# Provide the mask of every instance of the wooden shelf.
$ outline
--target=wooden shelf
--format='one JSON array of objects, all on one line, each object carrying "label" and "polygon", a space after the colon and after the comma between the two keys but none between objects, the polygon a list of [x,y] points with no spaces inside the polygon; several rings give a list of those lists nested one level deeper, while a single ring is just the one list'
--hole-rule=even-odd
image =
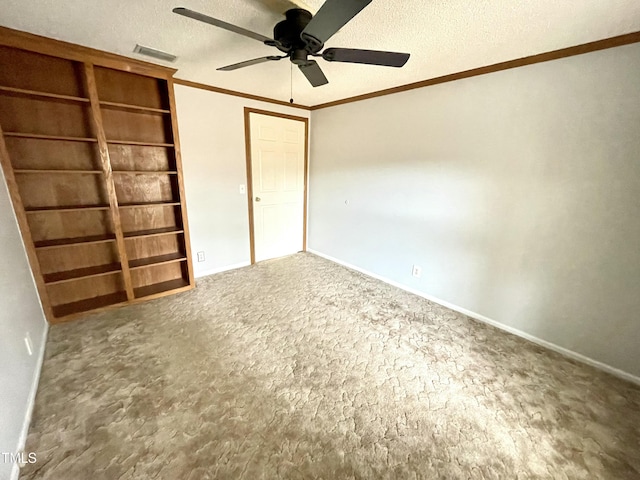
[{"label": "wooden shelf", "polygon": [[0,164],[7,177],[7,183],[45,314],[50,322],[67,321],[97,309],[141,302],[194,287],[173,85],[172,72],[132,66],[128,61],[104,63],[100,56],[82,55],[66,58],[63,52],[38,53],[27,46],[14,47],[8,44],[0,49],[0,70],[5,80],[0,80],[0,123],[7,146],[0,153]]},{"label": "wooden shelf", "polygon": [[59,318],[108,306],[127,302],[127,297],[126,292],[118,292],[107,295],[99,296],[87,299],[66,304],[57,305],[52,307],[55,317]]},{"label": "wooden shelf", "polygon": [[66,271],[47,274],[42,275],[46,284],[54,284],[77,280],[85,278],[90,278],[109,274],[118,273],[121,271],[121,263],[111,263],[111,264],[82,268]]},{"label": "wooden shelf", "polygon": [[150,237],[175,234],[183,233],[185,230],[175,227],[166,227],[168,228],[163,228],[146,230],[129,232],[124,232],[124,237],[127,239],[131,239],[145,237]]},{"label": "wooden shelf", "polygon": [[83,244],[91,244],[113,242],[115,241],[115,235],[98,235],[94,236],[79,237],[63,239],[40,241],[34,242],[35,247],[38,249],[43,249],[64,247]]},{"label": "wooden shelf", "polygon": [[121,103],[105,101],[100,101],[101,107],[118,109],[134,111],[154,113],[165,114],[169,114],[171,110],[165,109],[153,108],[136,105]]},{"label": "wooden shelf", "polygon": [[17,88],[12,87],[0,86],[0,92],[15,94],[34,97],[42,97],[57,100],[77,102],[85,103],[89,103],[90,101],[88,98],[78,97],[45,92],[25,89]]},{"label": "wooden shelf", "polygon": [[98,175],[104,172],[100,170],[80,170],[48,169],[14,169],[14,173],[23,174],[93,174]]},{"label": "wooden shelf", "polygon": [[182,288],[189,286],[189,284],[185,279],[179,279],[163,282],[142,287],[135,288],[134,293],[136,298],[144,297],[154,295],[165,292]]},{"label": "wooden shelf", "polygon": [[164,264],[177,262],[186,261],[186,256],[181,253],[174,253],[170,254],[156,256],[132,260],[129,263],[130,269],[144,268],[146,267]]},{"label": "wooden shelf", "polygon": [[146,203],[124,204],[120,204],[119,207],[122,208],[132,208],[151,207],[155,207],[160,206],[158,207],[173,206],[180,205],[180,202],[144,202]]},{"label": "wooden shelf", "polygon": [[33,134],[29,133],[9,132],[4,132],[4,136],[6,137],[27,138],[31,139],[52,140],[65,141],[86,142],[90,142],[97,143],[97,138],[81,137],[55,136],[49,135]]},{"label": "wooden shelf", "polygon": [[142,170],[114,170],[113,173],[116,174],[138,174],[161,175],[167,175],[176,174],[179,172],[173,170],[169,171],[165,171],[159,170],[160,171]]},{"label": "wooden shelf", "polygon": [[110,206],[108,205],[97,205],[93,206],[89,205],[90,206],[66,206],[44,207],[31,207],[25,209],[26,213],[34,213],[57,212],[85,211],[98,210],[109,210]]},{"label": "wooden shelf", "polygon": [[107,144],[115,144],[124,145],[141,146],[164,147],[174,147],[174,144],[170,143],[166,143],[144,142],[133,141],[111,140],[107,140]]}]

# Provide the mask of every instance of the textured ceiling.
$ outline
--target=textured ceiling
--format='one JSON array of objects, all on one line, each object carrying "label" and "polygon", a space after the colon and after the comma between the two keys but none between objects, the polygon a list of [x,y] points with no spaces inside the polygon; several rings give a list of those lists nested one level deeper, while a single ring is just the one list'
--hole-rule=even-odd
[{"label": "textured ceiling", "polygon": [[[293,95],[296,103],[312,105],[570,46],[640,30],[640,0],[375,0],[328,42],[327,47],[364,48],[407,52],[412,55],[406,66],[400,69],[319,61],[330,83],[314,90],[296,68],[293,72]],[[269,36],[275,23],[282,18],[271,6],[284,0],[65,0],[0,0],[1,25],[128,56],[147,59],[131,52],[137,43],[173,53],[179,57],[175,64],[167,64],[179,69],[175,77],[287,101],[290,95],[290,63],[285,60],[267,63],[231,72],[216,72],[217,67],[279,52],[254,40],[173,14],[172,7],[183,6]],[[323,0],[301,0],[315,13]]]}]

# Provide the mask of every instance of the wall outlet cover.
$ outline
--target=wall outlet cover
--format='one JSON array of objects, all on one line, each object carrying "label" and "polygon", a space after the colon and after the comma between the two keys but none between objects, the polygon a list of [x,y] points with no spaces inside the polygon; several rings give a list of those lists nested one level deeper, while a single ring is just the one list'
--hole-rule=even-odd
[{"label": "wall outlet cover", "polygon": [[25,343],[28,354],[31,356],[33,355],[33,346],[30,334],[31,333],[27,332],[24,338]]},{"label": "wall outlet cover", "polygon": [[418,278],[420,278],[421,277],[422,269],[421,267],[417,265],[413,265],[412,272],[412,276]]},{"label": "wall outlet cover", "polygon": [[199,252],[197,252],[197,261],[200,262],[204,262],[205,260],[205,252],[203,251]]}]

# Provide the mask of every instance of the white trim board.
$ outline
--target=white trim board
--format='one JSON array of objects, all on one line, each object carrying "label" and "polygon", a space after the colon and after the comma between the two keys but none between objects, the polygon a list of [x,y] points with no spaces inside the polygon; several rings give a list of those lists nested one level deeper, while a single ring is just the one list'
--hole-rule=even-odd
[{"label": "white trim board", "polygon": [[200,278],[215,274],[220,273],[227,271],[245,267],[251,265],[250,261],[242,262],[212,269],[202,272],[198,273],[194,278]]},{"label": "white trim board", "polygon": [[567,357],[591,366],[640,386],[640,378],[634,375],[598,361],[586,356],[539,338],[520,330],[466,309],[426,294],[420,291],[384,277],[315,250],[308,248],[308,252],[361,273],[368,276],[421,297],[445,307],[492,326],[520,337]]},{"label": "white trim board", "polygon": [[[44,331],[42,336],[37,366],[35,370],[27,406],[27,413],[25,417],[21,433],[18,442],[16,453],[24,450],[32,418],[35,402],[37,392],[44,359],[46,347],[46,342],[48,334],[49,324],[45,321]],[[18,464],[14,464],[12,470],[10,478],[12,480],[18,480],[20,473],[20,468]]]}]

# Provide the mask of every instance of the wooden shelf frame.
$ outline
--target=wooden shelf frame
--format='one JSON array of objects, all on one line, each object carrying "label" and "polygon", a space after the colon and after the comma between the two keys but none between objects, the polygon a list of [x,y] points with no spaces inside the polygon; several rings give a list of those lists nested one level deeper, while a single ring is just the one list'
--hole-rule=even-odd
[{"label": "wooden shelf frame", "polygon": [[25,208],[26,213],[30,214],[39,213],[59,213],[81,211],[109,210],[110,210],[110,205],[78,205],[76,206],[58,206],[36,207],[29,207]]},{"label": "wooden shelf frame", "polygon": [[[37,105],[51,105],[51,113],[62,103],[74,103],[86,109],[86,129],[59,130],[64,135],[32,133],[31,123],[11,123],[19,126],[5,132],[0,127],[0,158],[46,317],[52,323],[69,320],[90,311],[139,302],[187,290],[195,286],[192,263],[174,94],[173,70],[0,27],[0,44],[28,55],[40,55],[35,63],[49,62],[74,66],[75,86],[62,86],[57,76],[55,85],[47,80],[11,80],[0,86],[0,98],[21,97],[38,99]],[[171,161],[167,170],[112,170],[109,145],[166,148]],[[172,201],[119,203],[116,193],[117,182],[145,185],[145,178],[127,180],[124,176],[173,176],[174,192]],[[141,128],[138,138],[133,127],[131,141],[106,137],[102,114],[109,110],[146,114],[157,118]],[[59,152],[72,152],[72,161],[53,164],[44,160],[33,164],[46,168],[14,168],[5,138],[25,139],[23,143],[10,142],[11,154],[25,150],[41,151],[38,140],[61,142],[50,145]],[[64,175],[86,175],[95,178],[88,185],[101,189],[65,196],[37,188],[50,182],[70,181],[76,177],[65,179]],[[88,228],[66,230],[61,225],[69,223],[61,213],[76,214],[89,220]],[[164,218],[175,215],[175,227],[152,228],[172,223],[157,219],[153,208],[174,208],[160,215]],[[156,117],[163,116],[167,143],[141,140],[163,140],[150,129],[161,121]],[[157,91],[134,98],[129,89],[152,84],[154,80]],[[93,217],[109,223],[106,234],[94,234]],[[25,209],[20,188],[30,188],[40,195],[30,196]],[[151,256],[129,260],[128,248]],[[45,123],[41,129],[34,116],[33,132],[51,132]],[[109,120],[123,118],[126,126],[126,113],[110,112]],[[167,250],[175,242],[179,250],[172,254],[153,255]],[[76,142],[96,145],[92,148],[67,145],[62,142]],[[44,221],[57,227],[30,231]],[[86,163],[90,152],[97,152],[93,164]],[[126,214],[128,231],[124,232],[121,215]],[[61,232],[70,234],[64,238],[49,238]],[[152,209],[138,214],[127,209]],[[77,294],[76,285],[87,290],[81,294]],[[67,260],[60,260],[60,269],[55,268],[58,256]],[[60,65],[64,77],[70,70]],[[91,292],[91,285],[96,282],[100,287]],[[13,63],[2,63],[0,67],[10,68]],[[134,286],[131,270],[137,271]],[[182,271],[182,278],[169,279]],[[41,269],[40,254],[46,261]],[[91,254],[99,261],[92,265]],[[100,212],[87,217],[84,212]],[[99,67],[100,81],[95,74]],[[80,251],[81,260],[74,260]],[[108,206],[99,200],[108,200]]]},{"label": "wooden shelf frame", "polygon": [[99,175],[103,174],[103,170],[85,170],[63,169],[14,169],[14,173],[19,174],[80,174],[95,175]]},{"label": "wooden shelf frame", "polygon": [[56,318],[60,318],[71,317],[83,313],[104,308],[122,305],[126,304],[128,300],[126,291],[119,291],[111,294],[88,298],[86,299],[66,304],[57,305],[52,307],[52,311]]},{"label": "wooden shelf frame", "polygon": [[135,288],[134,291],[136,298],[154,297],[161,296],[164,292],[171,291],[178,293],[187,289],[191,284],[183,279],[175,279],[177,280],[172,280]]},{"label": "wooden shelf frame", "polygon": [[121,204],[118,206],[122,209],[131,208],[138,208],[161,207],[167,207],[178,206],[182,203],[178,201],[168,201],[166,202],[151,202],[131,203]]},{"label": "wooden shelf frame", "polygon": [[116,54],[74,44],[0,26],[0,45],[28,51],[82,63],[87,62],[108,68],[161,79],[170,79],[178,71],[176,69],[122,56]]},{"label": "wooden shelf frame", "polygon": [[30,228],[28,219],[13,170],[3,131],[0,124],[0,161],[13,205],[18,223],[24,242],[28,260],[32,270],[37,289],[45,315],[50,322],[55,318],[55,313],[51,305],[43,278],[38,257],[35,248],[31,248],[34,243]]},{"label": "wooden shelf frame", "polygon": [[109,264],[82,268],[46,274],[43,275],[46,285],[56,284],[79,280],[83,279],[92,278],[99,276],[113,274],[122,272],[120,263],[113,263]]},{"label": "wooden shelf frame", "polygon": [[168,109],[162,109],[142,106],[122,103],[105,101],[100,101],[100,106],[103,108],[109,108],[118,109],[137,112],[148,113],[166,114],[170,114],[172,112]]},{"label": "wooden shelf frame", "polygon": [[175,144],[171,143],[146,142],[137,141],[121,140],[110,139],[106,141],[108,144],[121,145],[141,146],[162,147],[175,147]]},{"label": "wooden shelf frame", "polygon": [[170,263],[182,262],[187,260],[186,254],[177,252],[175,253],[161,255],[150,257],[131,260],[129,264],[131,270],[136,269],[149,267],[159,265]]},{"label": "wooden shelf frame", "polygon": [[[178,191],[181,202],[180,206],[185,248],[186,250],[188,279],[187,284],[190,286],[195,286],[195,280],[192,262],[192,254],[189,225],[187,211],[186,195],[184,183],[181,151],[175,94],[174,83],[172,76],[167,79],[167,91],[169,102],[169,106],[171,113],[171,127],[173,135],[176,167],[177,171]],[[176,287],[177,290],[183,287]]]},{"label": "wooden shelf frame", "polygon": [[98,95],[98,91],[93,64],[85,63],[84,69],[86,84],[90,100],[94,124],[96,128],[100,159],[103,168],[104,176],[104,181],[110,204],[110,213],[111,219],[114,229],[115,238],[120,256],[120,264],[124,279],[125,290],[128,300],[134,299],[133,286],[129,269],[129,262],[123,232],[116,193],[116,189],[113,177],[108,146],[104,130],[104,126],[100,106],[100,101]]},{"label": "wooden shelf frame", "polygon": [[35,134],[31,133],[10,132],[4,132],[4,137],[10,137],[31,139],[67,141],[80,142],[84,142],[97,143],[97,138],[87,137],[60,136],[54,135]]},{"label": "wooden shelf frame", "polygon": [[179,173],[175,170],[165,170],[167,171],[159,170],[155,171],[151,170],[114,170],[113,173],[116,174],[120,174],[139,175],[137,174],[146,175],[176,175]]},{"label": "wooden shelf frame", "polygon": [[47,249],[69,247],[73,246],[103,243],[115,242],[115,235],[96,235],[94,236],[78,237],[58,239],[54,240],[38,241],[34,242],[35,249]]},{"label": "wooden shelf frame", "polygon": [[130,240],[138,238],[144,238],[160,236],[181,234],[184,233],[184,229],[176,227],[167,227],[163,228],[144,230],[138,231],[124,232],[124,236],[126,240]]},{"label": "wooden shelf frame", "polygon": [[0,86],[0,94],[7,94],[27,96],[27,97],[44,98],[53,100],[86,103],[90,103],[88,98],[65,95],[33,90],[4,86]]}]

